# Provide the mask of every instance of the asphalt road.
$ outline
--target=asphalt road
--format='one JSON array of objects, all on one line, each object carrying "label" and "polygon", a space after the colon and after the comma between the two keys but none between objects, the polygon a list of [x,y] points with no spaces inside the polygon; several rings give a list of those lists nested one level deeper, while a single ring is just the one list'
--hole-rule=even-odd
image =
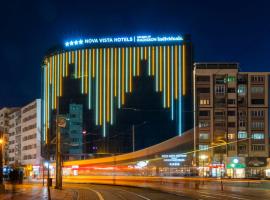
[{"label": "asphalt road", "polygon": [[[108,185],[86,184],[65,184],[62,190],[51,189],[52,200],[259,200],[266,200],[270,199],[270,190],[264,189],[247,188],[237,187],[227,188],[223,191],[216,190],[215,188],[206,186],[200,189],[188,189],[180,187],[177,185],[166,185],[159,189],[170,191],[170,193],[158,190],[138,187],[114,186]],[[47,189],[40,184],[24,184],[13,187],[11,185],[7,186],[8,191],[4,194],[0,194],[0,200],[47,200],[48,196]]]}]

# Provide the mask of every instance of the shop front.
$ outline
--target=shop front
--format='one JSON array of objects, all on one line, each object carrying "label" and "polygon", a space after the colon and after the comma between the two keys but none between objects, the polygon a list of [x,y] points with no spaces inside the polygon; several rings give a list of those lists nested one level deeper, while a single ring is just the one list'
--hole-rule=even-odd
[{"label": "shop front", "polygon": [[245,158],[243,157],[228,157],[227,160],[226,172],[228,177],[233,178],[245,178],[246,174],[246,169]]},{"label": "shop front", "polygon": [[247,176],[245,177],[252,178],[264,178],[265,176],[265,172],[267,164],[267,158],[265,157],[251,157],[246,159],[247,171]]}]

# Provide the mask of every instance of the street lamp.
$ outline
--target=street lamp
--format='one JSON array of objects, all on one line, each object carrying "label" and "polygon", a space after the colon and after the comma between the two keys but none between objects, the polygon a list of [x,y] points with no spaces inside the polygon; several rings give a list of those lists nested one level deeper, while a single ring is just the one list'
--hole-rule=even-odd
[{"label": "street lamp", "polygon": [[205,160],[209,157],[207,155],[203,154],[199,156],[201,157],[200,158],[203,162],[203,185],[204,183],[204,176],[205,170],[204,172],[205,165],[204,167],[205,163]]}]

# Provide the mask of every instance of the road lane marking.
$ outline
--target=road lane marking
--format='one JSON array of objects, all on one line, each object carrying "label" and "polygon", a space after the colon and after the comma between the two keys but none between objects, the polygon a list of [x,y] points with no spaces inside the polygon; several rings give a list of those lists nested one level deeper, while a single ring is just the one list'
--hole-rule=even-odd
[{"label": "road lane marking", "polygon": [[141,195],[137,194],[137,193],[126,190],[122,189],[117,189],[124,192],[128,192],[129,193],[134,194],[134,195],[146,200],[151,200],[151,199]]},{"label": "road lane marking", "polygon": [[86,188],[89,190],[95,193],[96,193],[97,197],[98,195],[99,200],[104,200],[104,199],[100,192],[97,191],[90,188]]},{"label": "road lane marking", "polygon": [[210,198],[218,199],[220,198],[212,196],[206,195],[202,195],[204,194],[200,195],[200,196]]},{"label": "road lane marking", "polygon": [[[223,196],[232,198],[245,200],[249,200],[251,199],[245,198],[234,196],[223,194],[215,193],[215,195],[219,196]],[[199,190],[199,193],[204,194],[210,194],[212,193],[204,192],[200,192]]]}]

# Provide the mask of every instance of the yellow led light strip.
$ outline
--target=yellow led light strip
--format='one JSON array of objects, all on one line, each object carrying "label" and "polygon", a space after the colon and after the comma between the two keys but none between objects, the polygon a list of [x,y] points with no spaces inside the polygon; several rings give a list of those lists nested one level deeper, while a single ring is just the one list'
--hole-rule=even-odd
[{"label": "yellow led light strip", "polygon": [[107,79],[106,90],[107,93],[106,96],[107,105],[106,110],[106,114],[107,122],[110,122],[110,114],[109,116],[110,112],[110,88],[109,90],[110,86],[110,70],[109,72],[110,66],[110,52],[109,50],[111,49],[107,48],[107,56],[106,63],[107,61],[106,65],[107,63],[106,70],[107,70],[106,75],[107,76],[106,81]]},{"label": "yellow led light strip", "polygon": [[121,91],[122,95],[121,93],[122,105],[126,104],[125,103],[125,81],[124,83],[125,79],[125,50],[126,49],[122,48],[122,79],[121,77],[122,83],[121,82],[122,86],[122,93]]},{"label": "yellow led light strip", "polygon": [[171,47],[167,46],[167,106],[169,109],[170,105],[170,72],[171,74],[170,69],[170,48]]},{"label": "yellow led light strip", "polygon": [[182,93],[184,97],[186,94],[186,47],[183,43],[182,50],[183,48],[182,52],[183,52],[182,58],[183,62],[182,71]]},{"label": "yellow led light strip", "polygon": [[177,46],[174,46],[174,81],[175,87],[174,85],[175,91],[175,99],[178,99],[178,64],[177,60],[178,56],[177,57],[178,53],[178,49]]}]

